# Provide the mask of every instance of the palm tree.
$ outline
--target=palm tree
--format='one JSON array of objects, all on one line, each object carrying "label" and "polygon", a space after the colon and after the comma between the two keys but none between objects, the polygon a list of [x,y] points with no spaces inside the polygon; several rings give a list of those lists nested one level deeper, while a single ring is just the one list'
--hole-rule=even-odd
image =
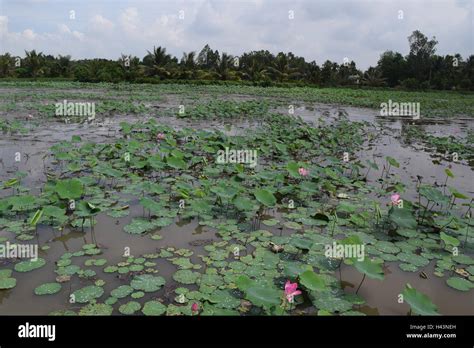
[{"label": "palm tree", "polygon": [[231,70],[232,67],[234,63],[234,60],[232,56],[227,54],[228,53],[222,53],[222,55],[218,58],[216,66],[214,68],[214,75],[221,80],[231,80],[236,78],[236,72]]},{"label": "palm tree", "polygon": [[25,67],[28,71],[28,75],[34,78],[35,78],[42,74],[43,73],[44,61],[44,56],[42,52],[38,53],[34,50],[33,50],[29,52],[25,51],[26,56],[25,61]]},{"label": "palm tree", "polygon": [[184,52],[180,63],[181,67],[180,72],[180,77],[186,79],[195,79],[198,73],[197,68],[196,56],[196,52],[193,51],[188,53]]},{"label": "palm tree", "polygon": [[370,67],[364,74],[364,75],[362,79],[362,84],[367,85],[365,86],[377,87],[384,86],[386,83],[386,78],[382,78],[380,70],[372,67]]},{"label": "palm tree", "polygon": [[268,72],[265,68],[262,62],[257,59],[254,57],[252,57],[251,62],[252,63],[245,67],[245,71],[241,73],[242,76],[247,79],[254,81],[260,81],[268,79]]},{"label": "palm tree", "polygon": [[68,55],[64,56],[59,55],[59,58],[58,58],[56,63],[58,72],[59,72],[60,76],[67,77],[69,77],[71,69],[71,56]]},{"label": "palm tree", "polygon": [[296,77],[300,75],[296,68],[290,67],[289,61],[287,55],[281,52],[276,56],[274,61],[273,66],[268,67],[267,70],[272,74],[274,78],[280,82],[287,80],[287,79]]},{"label": "palm tree", "polygon": [[2,78],[12,76],[14,72],[14,60],[9,53],[7,53],[3,55],[0,55],[0,77]]},{"label": "palm tree", "polygon": [[151,76],[157,75],[161,78],[167,78],[171,77],[170,66],[169,66],[172,61],[171,55],[166,53],[166,48],[159,46],[158,48],[154,48],[152,52],[148,51],[148,55],[144,57],[143,61],[147,68],[147,74]]}]

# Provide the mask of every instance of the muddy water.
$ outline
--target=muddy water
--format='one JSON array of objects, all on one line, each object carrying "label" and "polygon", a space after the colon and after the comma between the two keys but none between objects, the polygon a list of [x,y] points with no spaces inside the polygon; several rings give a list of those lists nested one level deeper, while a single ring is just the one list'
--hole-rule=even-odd
[{"label": "muddy water", "polygon": [[[425,147],[419,144],[408,144],[403,141],[404,132],[408,126],[419,127],[428,134],[435,135],[465,137],[468,131],[474,131],[474,119],[465,119],[435,120],[431,119],[414,121],[401,118],[394,118],[380,117],[376,110],[363,108],[331,106],[318,104],[308,106],[302,106],[295,108],[294,116],[298,117],[312,125],[317,126],[323,121],[327,124],[335,121],[343,115],[352,121],[365,121],[373,125],[372,131],[376,137],[373,141],[367,142],[359,152],[351,154],[351,149],[341,149],[341,151],[348,152],[351,160],[361,160],[364,165],[367,159],[378,164],[379,170],[370,170],[367,178],[370,183],[375,183],[380,178],[386,156],[390,156],[396,159],[400,164],[400,168],[391,167],[390,172],[393,179],[406,184],[408,188],[405,198],[410,199],[416,199],[415,185],[408,185],[409,182],[416,183],[416,175],[423,176],[422,182],[428,184],[443,185],[446,179],[445,169],[449,166],[456,178],[448,180],[448,185],[453,187],[469,196],[474,196],[474,168],[470,167],[466,161],[449,161],[435,153],[426,151]],[[276,108],[281,112],[288,112],[282,108]]]},{"label": "muddy water", "polygon": [[[83,244],[96,241],[101,247],[104,253],[93,258],[107,258],[109,266],[123,260],[124,248],[129,247],[132,255],[136,256],[153,252],[162,247],[188,248],[195,252],[190,261],[201,264],[198,254],[203,254],[203,245],[218,239],[212,229],[199,227],[196,221],[180,221],[159,231],[164,238],[156,242],[147,236],[135,236],[123,232],[123,228],[132,218],[143,215],[140,207],[132,205],[130,216],[117,220],[104,215],[99,215],[93,232],[88,229],[82,231],[67,229],[61,233],[45,227],[40,227],[38,244],[49,245],[49,249],[39,254],[47,260],[56,260],[67,251],[79,251]],[[392,168],[391,172],[397,176],[400,182],[415,181],[415,173],[424,177],[424,182],[443,184],[445,178],[444,169],[450,163],[456,179],[449,183],[461,192],[473,195],[473,173],[471,168],[464,163],[454,163],[441,160],[440,164],[433,163],[432,154],[403,143],[402,134],[406,121],[398,119],[381,119],[374,110],[349,107],[330,106],[318,104],[295,109],[295,115],[314,125],[318,125],[322,118],[326,123],[346,115],[350,120],[371,122],[379,136],[358,153],[350,155],[363,159],[375,160],[382,167],[383,158],[388,155],[397,159],[401,164],[400,168]],[[72,135],[79,135],[83,140],[99,142],[113,141],[119,130],[119,123],[123,121],[131,122],[146,121],[147,117],[135,116],[117,116],[98,120],[91,124],[68,124],[57,122],[45,123],[33,126],[30,133],[26,135],[3,136],[0,140],[0,180],[9,179],[18,169],[29,173],[24,183],[33,188],[38,187],[46,181],[43,158],[51,146],[62,140],[70,140]],[[396,263],[387,263],[386,278],[383,282],[366,279],[359,292],[368,303],[360,309],[368,314],[406,314],[409,306],[397,303],[397,296],[407,282],[432,298],[442,314],[474,314],[474,302],[471,292],[462,293],[446,286],[445,280],[430,276],[428,280],[420,278],[418,273],[402,272]],[[34,296],[33,289],[38,285],[55,280],[54,265],[50,261],[43,268],[26,274],[15,273],[18,285],[12,290],[0,291],[0,314],[47,314],[54,310],[78,308],[68,302],[69,294],[83,286],[92,284],[92,280],[80,280],[75,278],[69,283],[64,284],[60,293],[54,296]],[[230,135],[237,135],[259,126],[257,122],[242,120],[236,122],[208,121],[196,121],[160,116],[157,121],[175,128],[219,129]],[[434,134],[450,134],[463,136],[474,127],[471,120],[451,120],[447,122],[431,122],[420,125],[428,132]],[[157,258],[158,275],[164,276],[168,283],[159,292],[145,295],[144,300],[160,297],[172,302],[175,296],[172,290],[179,286],[170,279],[177,268],[168,261]],[[114,275],[101,272],[102,267],[89,267],[97,271],[97,278],[107,281],[104,289],[106,294],[118,286],[129,283],[129,279],[121,279]],[[351,267],[343,267],[341,273],[347,292],[355,292],[362,276]],[[73,257],[73,264],[82,266],[89,257]],[[380,176],[380,172],[372,171],[367,178],[373,184]],[[19,163],[15,161],[15,152],[20,152],[24,158]],[[5,231],[0,231],[0,236],[14,237]],[[4,263],[1,267],[12,268],[11,264]],[[413,198],[414,192],[405,193]],[[432,264],[426,273],[431,274]]]},{"label": "muddy water", "polygon": [[[41,246],[48,245],[50,249],[40,252],[39,256],[47,260],[58,260],[65,252],[74,252],[80,250],[83,245],[89,243],[96,243],[100,246],[103,253],[92,258],[104,258],[108,261],[107,265],[113,265],[125,260],[123,256],[125,250],[129,250],[131,255],[136,257],[149,253],[155,253],[159,248],[168,247],[193,249],[194,253],[190,258],[191,262],[195,264],[203,264],[197,255],[204,254],[204,246],[217,240],[214,229],[199,226],[197,221],[178,221],[173,225],[157,231],[163,238],[157,241],[151,240],[149,236],[136,236],[123,232],[123,228],[134,217],[141,216],[142,209],[138,206],[132,206],[130,216],[124,218],[114,219],[104,215],[99,215],[93,231],[86,227],[83,231],[66,229],[63,233],[55,232],[50,228],[45,227],[38,230],[39,240],[32,240],[31,243],[37,243]],[[46,282],[55,282],[55,264],[49,261],[44,267],[38,270],[24,274],[16,273],[17,285],[14,289],[0,291],[0,313],[12,315],[28,314],[35,315],[45,315],[54,310],[71,309],[81,308],[76,305],[68,303],[70,294],[81,287],[93,284],[93,280],[78,279],[73,276],[71,281],[63,284],[62,290],[54,296],[36,296],[32,293],[34,288]],[[172,291],[180,285],[172,280],[172,276],[177,269],[172,263],[162,259],[151,260],[157,263],[158,274],[166,279],[166,285],[159,291],[152,294],[146,294],[143,300],[150,300],[155,298],[163,298],[168,302],[173,302],[176,295]],[[95,279],[102,279],[107,283],[104,287],[105,294],[109,293],[118,286],[129,284],[130,279],[126,277],[120,277],[115,274],[107,274],[102,271],[103,267],[87,267],[97,272]],[[93,257],[87,256],[71,258],[74,264],[84,268],[84,261]],[[118,303],[125,303],[129,301],[121,299]]]},{"label": "muddy water", "polygon": [[[438,306],[439,312],[444,315],[473,315],[474,311],[474,299],[471,292],[461,292],[446,286],[444,278],[439,278],[431,274],[434,268],[432,263],[424,268],[425,273],[431,278],[425,279],[420,277],[418,272],[404,272],[398,267],[397,263],[391,262],[386,262],[385,277],[384,281],[373,280],[366,277],[358,293],[361,296],[365,299],[366,303],[362,306],[361,311],[367,314],[378,315],[406,315],[410,309],[409,305],[405,303],[398,303],[399,295],[408,283],[418,290],[425,294]],[[343,266],[341,272],[342,279],[346,293],[355,293],[362,279],[362,275],[353,267]]]}]

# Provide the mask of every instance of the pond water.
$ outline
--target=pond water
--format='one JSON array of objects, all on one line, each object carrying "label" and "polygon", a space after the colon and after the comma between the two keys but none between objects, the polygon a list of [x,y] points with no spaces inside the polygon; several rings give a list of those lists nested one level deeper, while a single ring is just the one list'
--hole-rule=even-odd
[{"label": "pond water", "polygon": [[[455,177],[450,184],[463,193],[474,196],[474,181],[473,168],[465,161],[454,162],[443,159],[437,154],[429,151],[421,144],[406,143],[403,139],[405,127],[415,121],[402,119],[379,117],[376,110],[319,104],[296,106],[294,116],[301,118],[313,127],[345,117],[352,121],[365,121],[371,124],[366,129],[374,134],[374,138],[366,142],[362,150],[354,153],[347,149],[352,159],[376,161],[381,169],[368,172],[367,181],[372,185],[378,185],[385,156],[392,156],[400,162],[400,168],[391,168],[391,175],[398,178],[402,183],[413,183],[405,193],[407,198],[414,199],[417,195],[414,189],[418,175],[423,177],[423,182],[441,186],[446,178],[445,169],[449,165]],[[230,120],[189,120],[172,117],[136,116],[115,115],[84,124],[36,120],[29,121],[30,131],[24,135],[2,135],[0,142],[0,182],[9,179],[19,170],[28,173],[22,183],[35,190],[47,181],[45,169],[48,165],[49,158],[45,156],[52,145],[76,135],[87,141],[99,143],[112,142],[118,135],[121,122],[144,122],[150,118],[177,129],[188,128],[211,130],[218,129],[228,135],[241,135],[259,127],[261,121],[244,119]],[[79,251],[84,244],[97,243],[104,253],[100,255],[112,264],[120,262],[125,249],[130,247],[130,254],[136,256],[155,252],[161,247],[187,248],[194,252],[190,260],[195,264],[205,266],[197,255],[204,253],[204,246],[220,240],[213,228],[199,225],[197,220],[182,220],[158,230],[163,239],[150,243],[149,236],[140,236],[124,233],[123,228],[134,217],[143,215],[142,207],[137,203],[130,206],[130,215],[123,218],[112,218],[100,213],[93,231],[86,227],[85,232],[68,227],[60,232],[46,226],[39,226],[37,243],[41,246],[46,245],[50,247],[39,254],[48,261],[57,260],[66,252]],[[384,315],[406,314],[410,307],[396,303],[398,292],[407,282],[430,297],[442,314],[474,314],[474,298],[471,291],[462,293],[446,286],[444,279],[433,276],[424,279],[416,272],[404,272],[393,262],[386,262],[384,281],[366,279],[358,293],[367,301],[359,310],[367,314]],[[43,283],[55,281],[54,262],[48,262],[46,266],[36,271],[17,275],[17,287],[11,290],[0,290],[0,314],[47,314],[54,310],[80,308],[67,302],[71,292],[90,282],[75,278],[64,285],[58,296],[35,296],[32,289]],[[474,119],[458,119],[454,117],[447,120],[421,120],[414,123],[424,132],[434,135],[450,135],[464,137],[474,129]],[[157,298],[172,302],[176,295],[172,290],[181,286],[170,278],[177,267],[164,260],[157,260],[158,274],[167,280],[166,286],[157,292],[145,295],[145,300]],[[346,293],[354,293],[363,276],[352,267],[343,265],[340,273],[336,271],[333,275],[341,279]],[[104,291],[109,292],[124,282],[116,273],[110,274],[102,272],[101,267],[95,267],[98,278],[105,280]],[[12,268],[9,260],[0,260],[0,268]],[[433,261],[423,269],[430,274],[434,268]],[[14,161],[17,151],[25,158],[18,163]],[[169,108],[173,96],[169,96],[163,108]],[[0,230],[0,236],[12,237],[8,232]],[[275,112],[286,112],[286,108],[278,107]],[[81,257],[74,260],[83,262],[87,257]],[[4,189],[2,196],[11,194]],[[277,234],[277,229],[266,228]],[[245,95],[235,98],[246,99]]]}]

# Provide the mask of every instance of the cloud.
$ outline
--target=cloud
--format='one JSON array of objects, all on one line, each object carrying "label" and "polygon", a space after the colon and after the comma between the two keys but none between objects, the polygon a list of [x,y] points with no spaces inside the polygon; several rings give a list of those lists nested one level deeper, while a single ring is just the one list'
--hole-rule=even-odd
[{"label": "cloud", "polygon": [[113,22],[106,18],[101,15],[94,15],[91,20],[91,29],[94,31],[99,33],[110,32],[114,29],[115,24]]},{"label": "cloud", "polygon": [[[214,49],[236,55],[252,50],[267,49],[274,53],[289,51],[321,64],[327,59],[340,62],[346,57],[354,61],[362,68],[375,65],[381,53],[389,49],[408,54],[408,36],[417,28],[430,37],[435,35],[439,42],[437,54],[461,53],[465,57],[474,53],[473,32],[473,11],[472,0],[446,0],[442,1],[420,0],[365,0],[361,1],[351,0],[318,1],[310,0],[246,0],[232,1],[210,0],[139,0],[91,2],[72,0],[66,2],[1,0],[3,14],[0,18],[1,53],[23,54],[25,49],[35,49],[50,54],[71,54],[75,59],[98,57],[117,59],[121,53],[132,54],[142,57],[155,46],[165,46],[170,53],[180,57],[183,51],[200,50],[207,42]],[[76,21],[67,21],[70,9],[76,10]],[[294,11],[294,19],[289,19],[289,10]],[[399,19],[399,11],[403,11],[403,18]]]}]

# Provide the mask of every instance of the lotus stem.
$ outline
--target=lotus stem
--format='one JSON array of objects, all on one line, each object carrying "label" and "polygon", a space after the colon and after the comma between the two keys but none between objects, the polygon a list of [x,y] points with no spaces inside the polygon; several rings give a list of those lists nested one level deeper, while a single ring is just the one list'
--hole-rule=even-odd
[{"label": "lotus stem", "polygon": [[356,291],[356,295],[357,294],[361,286],[365,279],[366,275],[365,272],[362,279],[362,280],[358,287]]}]

